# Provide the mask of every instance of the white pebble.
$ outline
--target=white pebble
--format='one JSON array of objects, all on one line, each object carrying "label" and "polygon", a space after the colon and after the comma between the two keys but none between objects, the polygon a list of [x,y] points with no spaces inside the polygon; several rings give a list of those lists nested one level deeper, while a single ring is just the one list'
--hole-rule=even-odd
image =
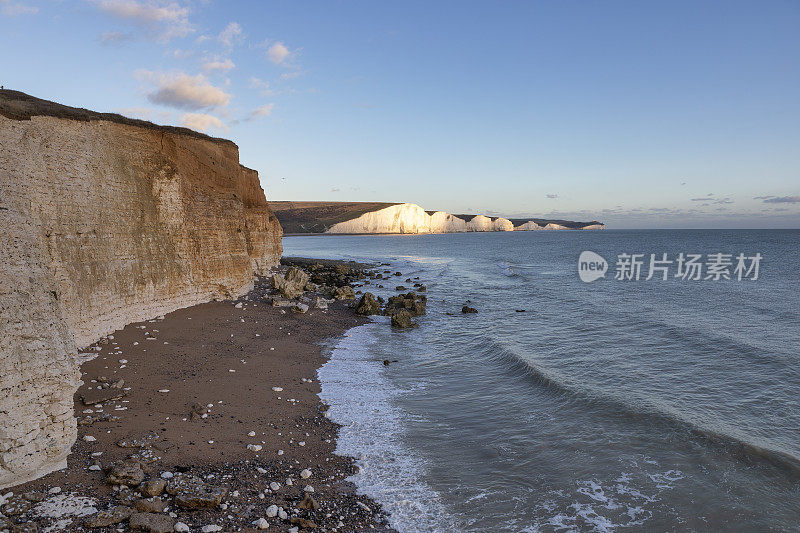
[{"label": "white pebble", "polygon": [[258,529],[263,530],[268,528],[269,524],[266,519],[262,518],[260,518],[252,523]]},{"label": "white pebble", "polygon": [[288,519],[288,515],[286,511],[281,507],[278,511],[278,517],[282,520],[286,520]]},{"label": "white pebble", "polygon": [[188,525],[182,522],[177,522],[174,526],[174,531],[177,533],[186,533],[190,531],[190,529]]},{"label": "white pebble", "polygon": [[314,492],[314,488],[310,485],[306,485],[306,487],[304,487],[304,491],[309,493],[313,493]]},{"label": "white pebble", "polygon": [[160,393],[168,393],[171,391],[168,389],[161,389],[157,391]]},{"label": "white pebble", "polygon": [[127,364],[128,361],[125,359],[120,359],[119,362],[121,364]]},{"label": "white pebble", "polygon": [[98,465],[91,465],[88,469],[88,470],[93,471],[100,471],[101,469],[102,468]]},{"label": "white pebble", "polygon": [[270,505],[266,510],[265,513],[268,518],[273,518],[277,516],[279,511],[278,506],[273,504],[274,505]]},{"label": "white pebble", "polygon": [[248,444],[246,449],[257,452],[262,450],[262,446],[260,445]]},{"label": "white pebble", "polygon": [[220,531],[223,529],[221,526],[215,525],[207,525],[202,527],[202,533],[211,533]]},{"label": "white pebble", "polygon": [[269,486],[272,491],[276,491],[280,489],[281,487],[280,483],[276,482],[272,481]]},{"label": "white pebble", "polygon": [[308,479],[310,476],[311,478],[312,472],[308,469],[303,469],[300,474],[301,478],[306,479]]},{"label": "white pebble", "polygon": [[167,471],[161,473],[160,476],[163,479],[170,479],[174,477],[174,474],[171,472]]},{"label": "white pebble", "polygon": [[284,451],[282,450],[278,450],[277,452],[277,456],[278,454],[279,456],[284,454]]},{"label": "white pebble", "polygon": [[53,495],[56,494],[58,494],[63,490],[59,487],[54,487],[48,490],[48,493]]},{"label": "white pebble", "polygon": [[281,387],[272,387],[272,390],[276,392],[282,392],[283,390],[283,388]]},{"label": "white pebble", "polygon": [[256,432],[254,431],[250,431],[248,434],[249,437],[254,437],[256,436]]},{"label": "white pebble", "polygon": [[96,440],[96,438],[92,436],[88,435],[87,435],[83,437],[83,440],[86,442],[95,442]]}]

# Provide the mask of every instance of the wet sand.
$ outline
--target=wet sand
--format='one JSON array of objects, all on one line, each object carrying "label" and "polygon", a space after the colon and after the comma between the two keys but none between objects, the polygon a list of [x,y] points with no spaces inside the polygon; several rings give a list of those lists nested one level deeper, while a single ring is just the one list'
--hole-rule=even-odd
[{"label": "wet sand", "polygon": [[[353,486],[343,479],[355,471],[351,459],[334,455],[337,427],[324,416],[325,407],[319,402],[316,370],[325,361],[321,343],[366,320],[354,315],[348,301],[331,303],[327,310],[313,308],[301,315],[288,309],[271,307],[267,280],[260,280],[251,295],[236,301],[214,302],[179,310],[159,319],[129,325],[83,352],[97,356],[81,365],[84,384],[76,394],[75,411],[79,421],[79,437],[68,460],[68,468],[11,490],[21,502],[31,501],[32,509],[11,519],[18,522],[37,515],[35,500],[56,498],[47,491],[91,497],[99,511],[121,505],[135,506],[141,496],[137,488],[120,490],[106,480],[110,465],[136,455],[148,479],[161,479],[164,475],[196,475],[206,484],[227,490],[221,506],[208,510],[189,510],[162,496],[174,523],[182,522],[195,532],[208,525],[219,525],[222,531],[248,530],[261,517],[269,523],[269,531],[287,531],[292,527],[313,529],[306,519],[323,531],[386,530],[380,508],[367,498],[355,495]],[[86,517],[34,518],[41,528],[60,522],[62,530],[83,531]],[[106,395],[110,391],[125,396],[96,405],[91,395]],[[286,510],[289,518],[268,517],[267,507],[274,504]],[[319,506],[319,510],[297,508],[307,494],[315,500],[300,507]],[[129,530],[127,520],[108,528]],[[305,468],[312,474],[304,480],[301,473]]]}]

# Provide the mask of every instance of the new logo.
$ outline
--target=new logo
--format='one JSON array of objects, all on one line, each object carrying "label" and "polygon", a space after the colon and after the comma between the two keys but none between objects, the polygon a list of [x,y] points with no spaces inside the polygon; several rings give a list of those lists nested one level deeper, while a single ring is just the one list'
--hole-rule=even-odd
[{"label": "new logo", "polygon": [[608,269],[608,264],[604,258],[595,252],[589,251],[583,251],[580,255],[578,261],[578,271],[580,279],[584,282],[588,283],[604,277]]}]

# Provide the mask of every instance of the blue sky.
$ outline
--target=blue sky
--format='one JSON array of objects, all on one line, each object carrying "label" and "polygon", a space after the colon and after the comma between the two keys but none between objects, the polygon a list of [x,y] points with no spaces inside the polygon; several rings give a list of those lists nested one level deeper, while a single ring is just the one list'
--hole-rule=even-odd
[{"label": "blue sky", "polygon": [[186,125],[238,143],[242,163],[259,171],[268,198],[278,200],[405,201],[452,212],[601,220],[617,227],[800,227],[800,3],[796,1],[644,2],[297,1],[275,2],[120,0],[0,0],[0,84],[69,105],[120,113],[165,124]]}]

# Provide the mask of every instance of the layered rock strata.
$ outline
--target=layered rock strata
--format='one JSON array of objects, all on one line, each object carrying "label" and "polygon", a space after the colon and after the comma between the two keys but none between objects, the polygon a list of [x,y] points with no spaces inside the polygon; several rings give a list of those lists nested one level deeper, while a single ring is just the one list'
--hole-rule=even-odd
[{"label": "layered rock strata", "polygon": [[256,172],[239,165],[237,145],[193,132],[64,106],[8,90],[0,91],[0,382],[0,488],[20,483],[61,467],[76,436],[72,397],[79,384],[77,351],[130,322],[143,320],[203,302],[242,295],[252,287],[254,274],[264,274],[279,261],[282,250],[280,225],[268,206]]}]

